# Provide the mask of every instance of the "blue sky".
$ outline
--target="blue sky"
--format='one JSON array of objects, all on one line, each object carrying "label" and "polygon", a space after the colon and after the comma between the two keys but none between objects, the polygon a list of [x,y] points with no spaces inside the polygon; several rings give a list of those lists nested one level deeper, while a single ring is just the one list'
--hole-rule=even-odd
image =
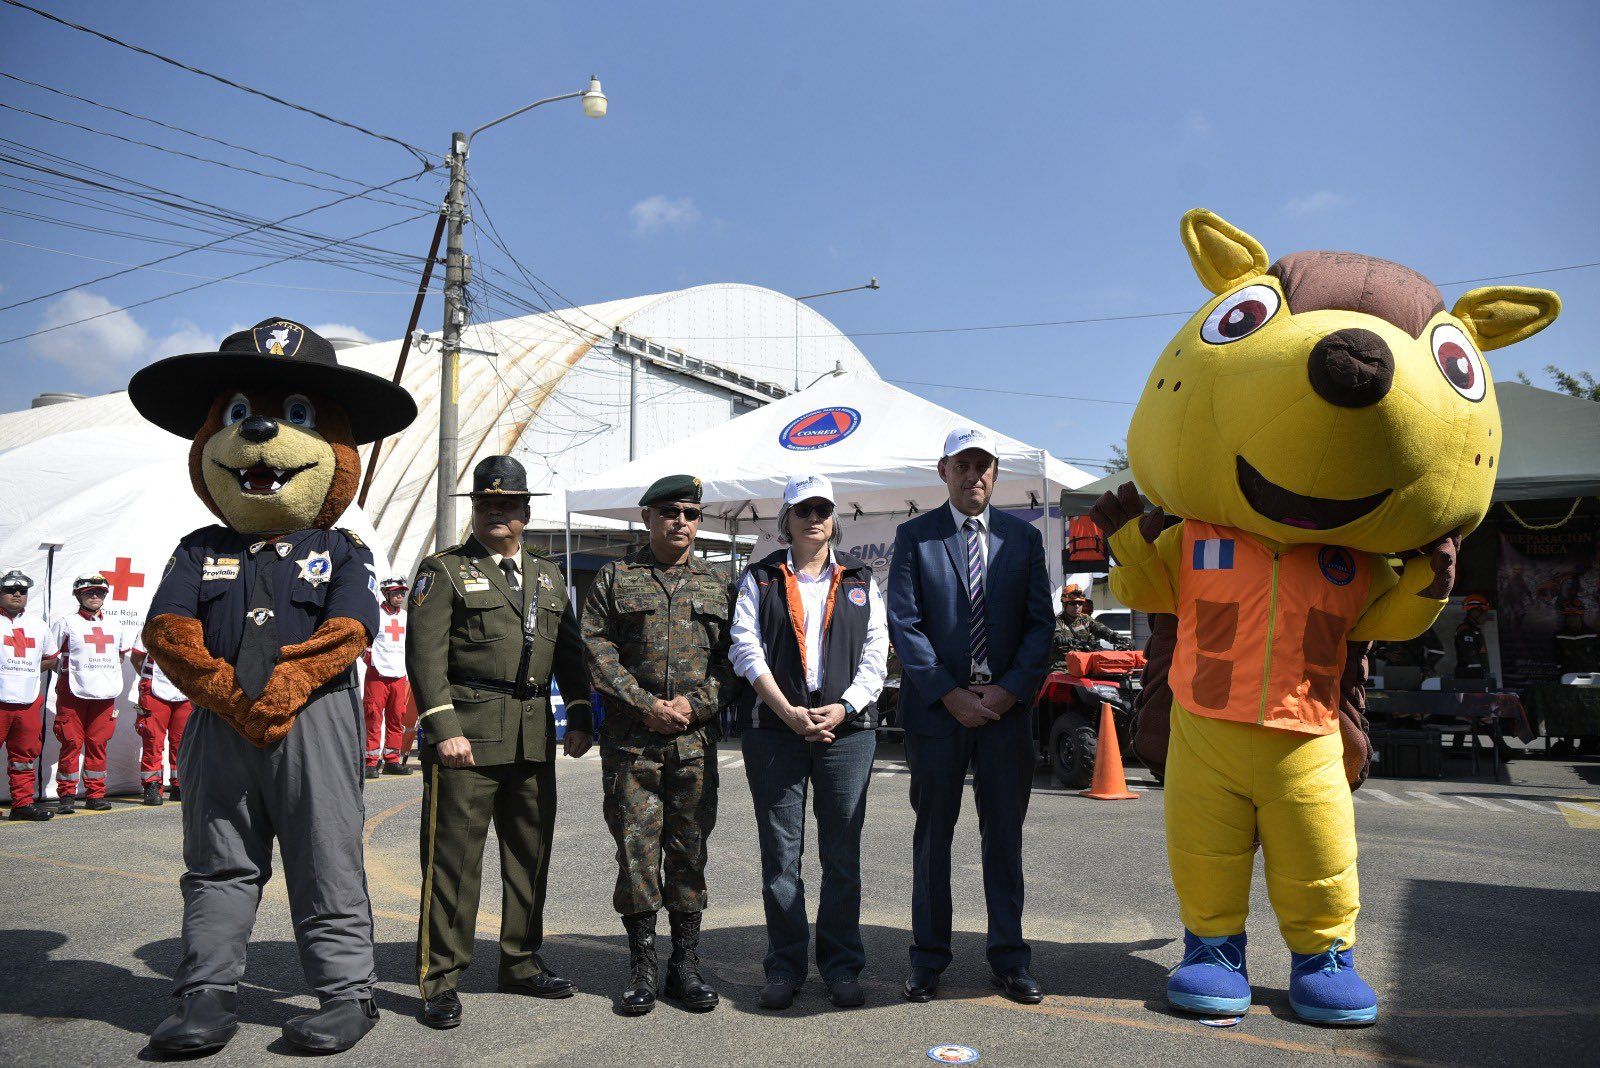
[{"label": "blue sky", "polygon": [[[1395,259],[1441,282],[1600,260],[1593,102],[1600,97],[1600,9],[1592,4],[1105,5],[948,3],[755,4],[80,3],[34,0],[40,7],[442,154],[450,133],[601,75],[612,107],[604,122],[585,121],[575,104],[549,106],[487,133],[475,144],[470,172],[510,249],[555,289],[578,304],[723,280],[807,293],[880,278],[883,289],[817,303],[845,331],[876,332],[1192,311],[1205,297],[1175,236],[1182,211],[1205,205],[1257,235],[1273,255],[1306,248],[1346,248]],[[857,342],[886,378],[1106,399],[1097,404],[917,385],[916,392],[1067,457],[1102,458],[1120,438],[1148,368],[1181,319],[1156,318],[1048,328],[863,336]],[[217,341],[229,327],[279,314],[380,339],[401,334],[411,302],[406,283],[298,262],[218,285],[0,348],[0,410],[20,407],[42,389],[114,390],[143,362]],[[370,184],[402,176],[417,166],[407,153],[2,6],[0,70]],[[274,219],[333,198],[333,194],[189,161],[3,110],[0,137],[231,209]],[[67,287],[171,250],[167,247],[0,213],[0,305]],[[142,271],[0,313],[0,339],[146,299],[262,261],[200,252]],[[1497,379],[1546,365],[1600,371],[1600,267],[1525,279],[1563,294],[1563,319],[1535,340],[1490,355]],[[133,121],[3,79],[0,102],[341,189],[340,183]],[[43,199],[22,169],[0,164],[0,209],[171,237],[172,227]],[[305,217],[306,228],[343,237],[405,219],[411,208],[354,202]],[[432,229],[422,218],[367,239],[420,256]],[[434,200],[444,184],[438,172],[395,189]],[[438,329],[438,303],[431,299],[422,322]]]}]

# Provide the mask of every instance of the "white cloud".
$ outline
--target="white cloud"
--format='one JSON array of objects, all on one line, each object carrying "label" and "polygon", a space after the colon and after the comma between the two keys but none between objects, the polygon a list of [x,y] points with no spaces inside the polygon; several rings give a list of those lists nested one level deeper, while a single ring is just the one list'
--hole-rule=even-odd
[{"label": "white cloud", "polygon": [[39,329],[59,327],[30,340],[32,354],[65,366],[85,385],[121,385],[135,368],[167,356],[190,352],[214,350],[221,337],[184,319],[173,324],[168,334],[154,336],[128,312],[95,293],[73,290],[46,304]]},{"label": "white cloud", "polygon": [[1198,137],[1208,136],[1212,131],[1211,123],[1201,111],[1192,111],[1185,119],[1185,129],[1190,135]]},{"label": "white cloud", "polygon": [[1280,209],[1284,215],[1299,217],[1329,211],[1343,206],[1349,203],[1349,198],[1341,194],[1328,190],[1321,190],[1312,193],[1292,198]]},{"label": "white cloud", "polygon": [[657,194],[633,204],[630,210],[635,235],[646,236],[668,229],[685,230],[701,220],[701,213],[689,196],[671,198],[663,194]]},{"label": "white cloud", "polygon": [[309,327],[313,332],[325,338],[334,338],[347,339],[364,343],[370,343],[376,340],[356,326],[344,323],[326,323]]}]

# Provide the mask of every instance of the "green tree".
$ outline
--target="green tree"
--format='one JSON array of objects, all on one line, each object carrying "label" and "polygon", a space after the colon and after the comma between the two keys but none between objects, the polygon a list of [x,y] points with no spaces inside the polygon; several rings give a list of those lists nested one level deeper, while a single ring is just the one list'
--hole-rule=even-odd
[{"label": "green tree", "polygon": [[[1547,375],[1554,381],[1556,389],[1572,397],[1600,402],[1600,382],[1595,375],[1587,371],[1579,371],[1576,375],[1566,372],[1554,365],[1547,365],[1544,369]],[[1519,371],[1517,377],[1520,382],[1527,385],[1534,385],[1525,373]]]},{"label": "green tree", "polygon": [[1129,460],[1126,448],[1127,441],[1125,437],[1121,443],[1113,443],[1108,446],[1109,458],[1106,468],[1108,473],[1124,470],[1129,467]]}]

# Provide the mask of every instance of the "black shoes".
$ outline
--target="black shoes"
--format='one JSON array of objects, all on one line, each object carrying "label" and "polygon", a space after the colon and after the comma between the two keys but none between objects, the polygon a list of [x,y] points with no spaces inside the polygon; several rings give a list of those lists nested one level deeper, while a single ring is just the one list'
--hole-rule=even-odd
[{"label": "black shoes", "polygon": [[865,994],[858,980],[854,978],[840,978],[828,986],[830,999],[836,1007],[845,1008],[859,1007],[865,1003]]},{"label": "black shoes", "polygon": [[42,822],[52,819],[55,813],[35,803],[26,805],[12,807],[9,816],[9,821],[21,821]]},{"label": "black shoes", "polygon": [[400,776],[408,776],[413,774],[413,769],[399,763],[385,763],[382,767],[381,773],[385,775]]},{"label": "black shoes", "polygon": [[164,802],[160,784],[156,782],[146,782],[143,787],[142,800],[143,805],[152,807],[161,806]]},{"label": "black shoes", "polygon": [[365,767],[365,778],[370,780],[379,778],[381,773],[379,767],[375,765],[370,765]]},{"label": "black shoes", "polygon": [[454,989],[427,998],[421,1017],[421,1022],[434,1029],[443,1030],[454,1028],[460,1024],[462,1016],[462,1004]]},{"label": "black shoes", "polygon": [[796,993],[795,984],[789,980],[780,978],[768,981],[758,995],[758,1004],[763,1009],[771,1011],[781,1011],[789,1008],[793,1003]]},{"label": "black shoes", "polygon": [[65,795],[58,797],[55,811],[57,815],[68,815],[73,814],[76,810],[76,795]]},{"label": "black shoes", "polygon": [[668,964],[664,993],[692,1012],[706,1012],[715,1009],[720,1001],[719,994],[700,976],[698,952],[701,921],[701,913],[668,911],[673,949]]},{"label": "black shoes", "polygon": [[651,1012],[656,1004],[658,976],[658,960],[655,942],[657,917],[655,912],[623,916],[623,922],[628,936],[630,960],[630,973],[629,986],[620,997],[619,1012],[629,1016],[639,1016]]},{"label": "black shoes", "polygon": [[940,973],[930,968],[914,966],[904,984],[904,996],[909,1002],[922,1003],[931,1001],[936,994],[940,978]]},{"label": "black shoes", "polygon": [[1022,966],[992,973],[993,981],[1009,999],[1024,1004],[1039,1004],[1043,998],[1042,990],[1036,979]]},{"label": "black shoes", "polygon": [[152,1051],[165,1055],[197,1055],[214,1052],[224,1047],[238,1030],[235,992],[206,988],[187,993],[181,1000],[180,1008],[161,1023],[150,1036],[149,1045]]},{"label": "black shoes", "polygon": [[570,997],[575,993],[576,987],[573,981],[563,978],[546,969],[537,974],[524,979],[499,983],[498,990],[503,993],[512,993],[546,999],[562,999]]},{"label": "black shoes", "polygon": [[102,797],[88,799],[85,803],[86,810],[93,811],[106,811],[111,810],[113,806],[110,801]]},{"label": "black shoes", "polygon": [[180,787],[176,782],[168,786],[168,799],[178,803],[181,799]]},{"label": "black shoes", "polygon": [[379,1013],[372,998],[358,1000],[344,1000],[331,1002],[316,1012],[294,1017],[284,1024],[282,1034],[287,1041],[302,1050],[317,1053],[339,1053],[351,1048],[372,1030],[379,1018]]}]

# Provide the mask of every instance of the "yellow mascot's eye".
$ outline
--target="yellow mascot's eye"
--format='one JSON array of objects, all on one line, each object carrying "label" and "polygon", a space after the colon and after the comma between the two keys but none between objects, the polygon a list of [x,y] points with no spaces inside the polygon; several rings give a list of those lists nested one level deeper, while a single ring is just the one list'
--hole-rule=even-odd
[{"label": "yellow mascot's eye", "polygon": [[292,395],[284,401],[284,421],[294,426],[308,429],[315,427],[315,407],[309,399],[301,395]]},{"label": "yellow mascot's eye", "polygon": [[226,426],[241,422],[251,416],[252,412],[249,401],[241,394],[236,394],[229,402],[224,411],[222,423]]},{"label": "yellow mascot's eye", "polygon": [[1486,394],[1487,376],[1481,357],[1473,344],[1459,327],[1449,323],[1441,323],[1432,331],[1431,344],[1436,364],[1446,379],[1461,396],[1470,401],[1481,401]]},{"label": "yellow mascot's eye", "polygon": [[1209,344],[1221,345],[1242,339],[1260,329],[1277,311],[1281,303],[1280,296],[1272,286],[1264,284],[1252,284],[1228,296],[1214,308],[1203,324],[1201,330],[1201,338]]}]

